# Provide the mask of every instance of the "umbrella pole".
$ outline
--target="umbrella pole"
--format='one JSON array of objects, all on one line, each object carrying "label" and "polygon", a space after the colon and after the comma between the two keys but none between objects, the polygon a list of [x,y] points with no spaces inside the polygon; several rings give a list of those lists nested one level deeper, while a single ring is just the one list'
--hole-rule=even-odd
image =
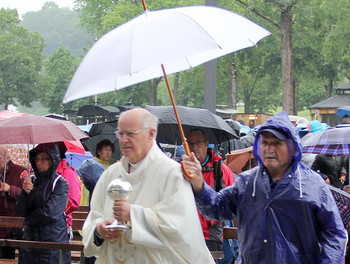
[{"label": "umbrella pole", "polygon": [[142,0],[142,2],[144,10],[145,12],[147,10],[147,6],[146,5],[145,0]]},{"label": "umbrella pole", "polygon": [[[167,87],[172,104],[174,110],[178,125],[180,133],[180,134],[186,155],[190,156],[190,150],[184,134],[183,128],[180,120],[175,102],[170,86],[165,69],[163,64],[161,65],[164,77]],[[186,177],[191,179],[193,176],[193,175],[188,173],[184,165],[181,162],[181,166]]]}]

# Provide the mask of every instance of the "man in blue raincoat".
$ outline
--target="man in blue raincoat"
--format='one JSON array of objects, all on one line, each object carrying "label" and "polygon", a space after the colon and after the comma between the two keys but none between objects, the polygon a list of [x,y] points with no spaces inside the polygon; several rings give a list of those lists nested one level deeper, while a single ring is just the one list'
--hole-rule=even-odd
[{"label": "man in blue raincoat", "polygon": [[337,206],[327,185],[321,176],[300,163],[302,153],[300,141],[295,128],[289,120],[288,116],[285,112],[281,112],[268,120],[257,132],[253,147],[253,152],[258,165],[254,168],[239,175],[235,181],[234,185],[226,188],[217,193],[202,180],[200,164],[191,152],[191,157],[184,155],[183,160],[188,171],[195,176],[190,180],[193,187],[198,208],[202,214],[209,219],[218,220],[227,220],[238,217],[238,232],[240,251],[237,263],[251,264],[264,263],[269,264],[278,263],[291,264],[306,263],[311,264],[330,263],[339,264],[344,262],[347,234],[344,228]]}]

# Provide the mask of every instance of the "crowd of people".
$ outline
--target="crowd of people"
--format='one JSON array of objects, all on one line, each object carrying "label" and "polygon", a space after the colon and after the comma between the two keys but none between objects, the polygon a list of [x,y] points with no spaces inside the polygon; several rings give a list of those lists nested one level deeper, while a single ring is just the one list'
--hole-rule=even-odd
[{"label": "crowd of people", "polygon": [[[320,122],[294,119],[284,112],[274,115],[264,124],[249,132],[241,133],[242,124],[232,120],[226,121],[240,137],[212,148],[205,132],[200,129],[192,129],[185,135],[192,155],[185,154],[180,157],[169,158],[156,142],[158,119],[143,108],[135,108],[122,113],[119,118],[116,133],[123,156],[120,161],[110,163],[115,146],[107,139],[97,144],[93,159],[85,160],[76,170],[64,159],[66,150],[62,143],[41,143],[29,152],[30,169],[14,164],[5,146],[0,146],[0,174],[1,178],[0,215],[24,217],[25,229],[0,229],[0,238],[9,238],[53,242],[69,242],[72,238],[72,213],[81,205],[88,205],[90,210],[82,231],[86,263],[218,263],[222,264],[245,263],[350,263],[346,258],[348,231],[339,202],[332,194],[329,185],[350,193],[348,157],[340,156],[303,154],[300,140],[305,134],[305,126],[309,133],[323,129]],[[233,150],[253,146],[255,165],[236,176],[225,163],[225,156]],[[19,263],[59,263],[60,250],[50,250],[19,248]],[[108,194],[108,187],[113,179],[124,179],[132,185],[126,199],[112,200]],[[223,240],[223,227],[233,225],[233,218],[238,220],[238,241]],[[15,258],[15,249],[0,247],[0,258]],[[108,227],[116,219],[125,222],[129,228],[122,230]],[[209,251],[224,251],[224,259],[214,260]],[[70,252],[66,252],[64,257],[65,263],[71,263]],[[186,168],[192,178],[184,177],[181,166]]]}]

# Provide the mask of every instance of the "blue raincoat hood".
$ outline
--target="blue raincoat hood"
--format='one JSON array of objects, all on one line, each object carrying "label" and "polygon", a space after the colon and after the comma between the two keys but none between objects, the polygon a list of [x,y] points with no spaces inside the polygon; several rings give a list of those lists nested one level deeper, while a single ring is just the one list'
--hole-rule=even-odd
[{"label": "blue raincoat hood", "polygon": [[262,164],[260,149],[260,140],[262,131],[267,128],[271,128],[276,129],[282,131],[287,134],[289,138],[293,140],[296,151],[297,151],[293,158],[292,163],[292,168],[296,168],[297,164],[301,161],[302,153],[301,147],[300,138],[296,129],[290,121],[286,112],[280,112],[272,117],[268,120],[261,126],[257,132],[257,135],[253,144],[253,153],[256,161],[260,164]]}]

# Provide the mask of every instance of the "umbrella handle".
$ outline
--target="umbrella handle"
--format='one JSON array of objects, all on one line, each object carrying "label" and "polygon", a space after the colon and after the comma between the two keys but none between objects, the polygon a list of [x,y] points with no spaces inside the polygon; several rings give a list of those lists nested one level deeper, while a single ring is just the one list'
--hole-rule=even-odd
[{"label": "umbrella handle", "polygon": [[[182,141],[186,155],[190,156],[190,150],[184,134],[182,126],[178,113],[173,95],[170,86],[165,69],[163,64],[161,65],[165,81],[167,86],[168,92],[170,97],[174,112],[178,125],[179,130]],[[188,179],[192,179],[193,177],[193,175],[189,173],[188,172],[183,164],[181,162],[181,166],[184,174]]]},{"label": "umbrella handle", "polygon": [[188,172],[186,168],[184,163],[182,161],[181,163],[181,167],[183,171],[183,175],[184,174],[186,178],[191,179],[193,178],[193,175]]},{"label": "umbrella handle", "polygon": [[[189,179],[192,179],[194,175],[189,173],[186,168],[184,163],[182,161],[181,163],[181,167],[185,176]],[[190,156],[190,154],[191,156],[190,151],[187,141],[183,141],[183,144],[186,155]]]}]

